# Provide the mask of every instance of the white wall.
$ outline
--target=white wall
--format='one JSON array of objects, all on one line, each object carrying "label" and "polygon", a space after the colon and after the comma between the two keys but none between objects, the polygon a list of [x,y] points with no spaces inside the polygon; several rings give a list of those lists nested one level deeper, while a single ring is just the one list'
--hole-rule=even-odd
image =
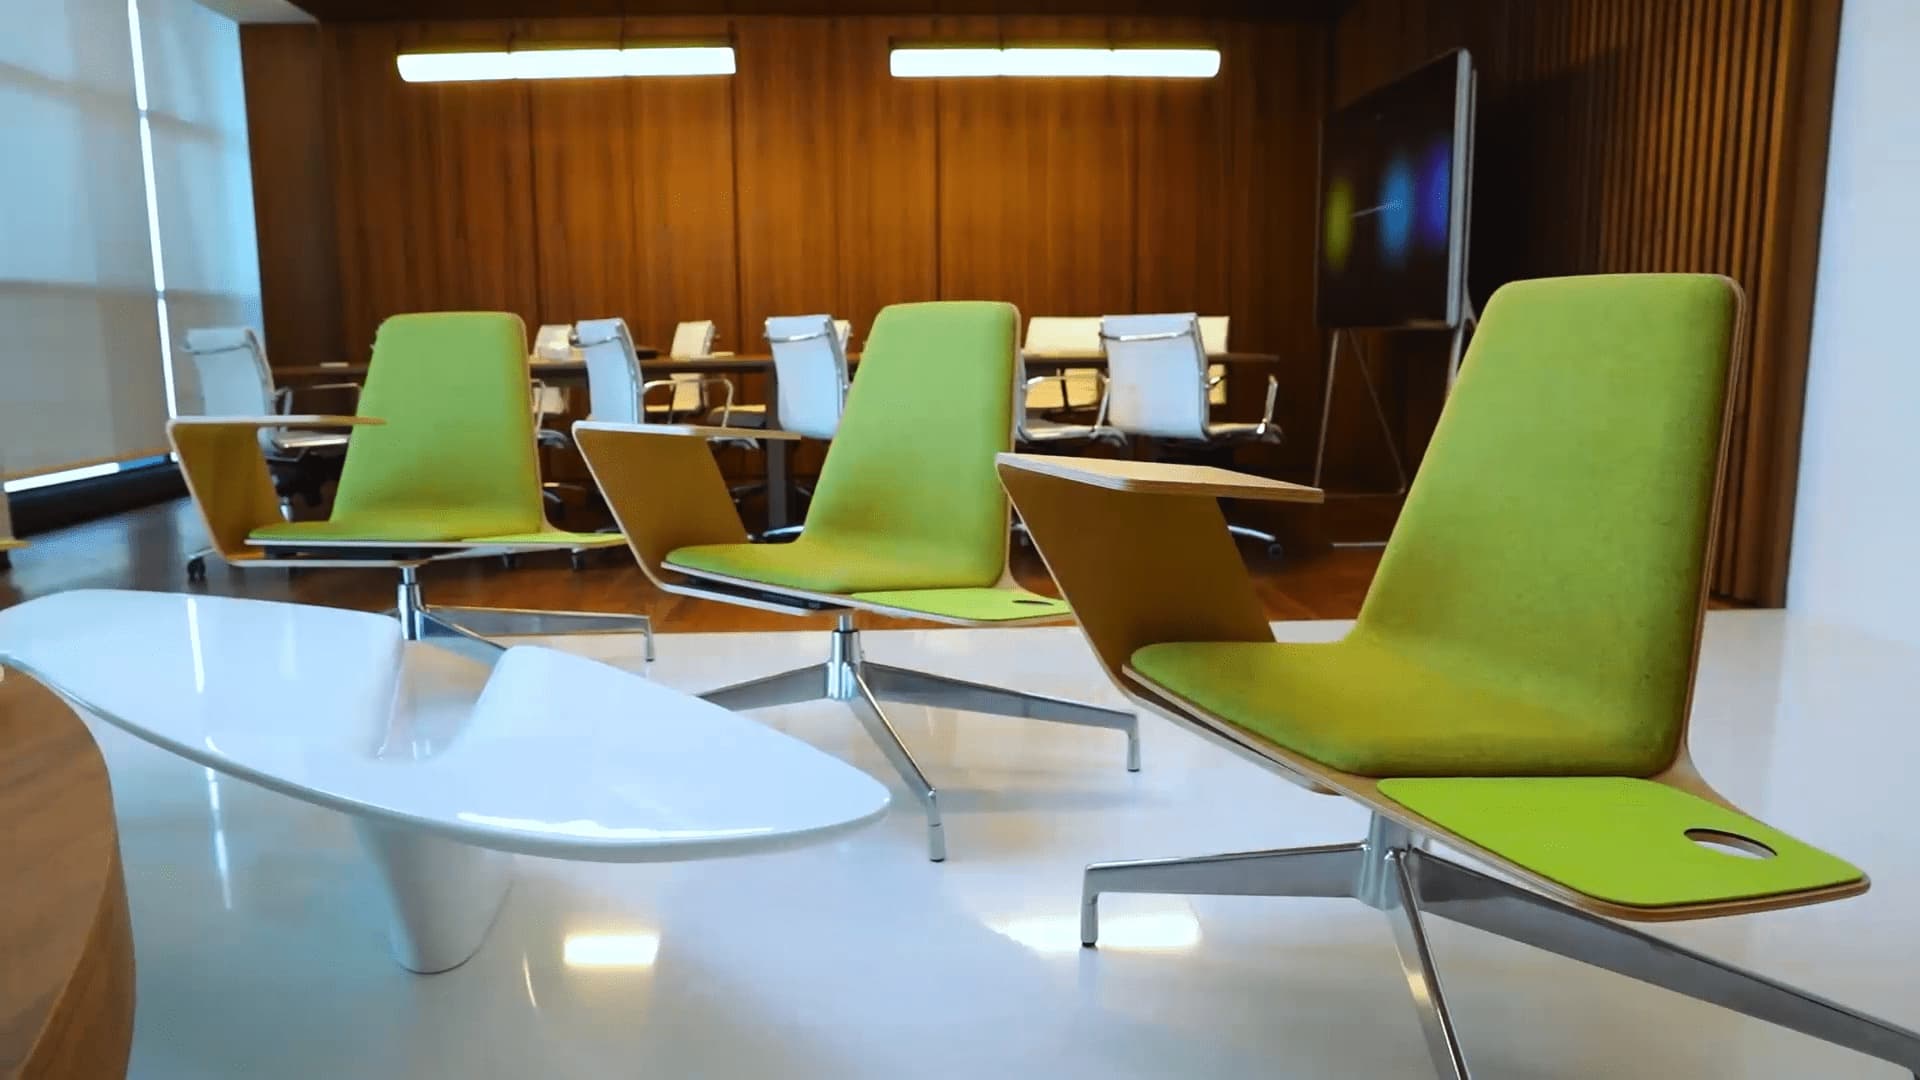
[{"label": "white wall", "polygon": [[1820,621],[1844,624],[1883,638],[1920,644],[1920,0],[1847,0],[1843,12],[1789,588],[1789,608]]}]

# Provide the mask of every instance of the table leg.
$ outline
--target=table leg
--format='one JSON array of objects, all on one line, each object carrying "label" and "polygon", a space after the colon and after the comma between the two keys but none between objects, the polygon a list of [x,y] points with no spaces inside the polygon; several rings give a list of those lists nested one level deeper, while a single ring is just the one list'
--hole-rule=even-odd
[{"label": "table leg", "polygon": [[766,468],[766,491],[767,525],[768,530],[782,528],[792,523],[790,502],[791,486],[791,454],[789,441],[768,439],[763,442]]},{"label": "table leg", "polygon": [[473,956],[482,945],[506,895],[511,878],[512,855],[430,836],[407,826],[356,818],[355,825],[363,846],[382,881],[389,905],[391,946],[395,961],[415,973],[432,974],[455,968]]}]

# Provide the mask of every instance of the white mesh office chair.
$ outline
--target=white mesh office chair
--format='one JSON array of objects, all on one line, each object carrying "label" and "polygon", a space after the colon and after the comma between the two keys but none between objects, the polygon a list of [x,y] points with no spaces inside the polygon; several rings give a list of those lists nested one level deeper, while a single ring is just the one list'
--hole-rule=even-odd
[{"label": "white mesh office chair", "polygon": [[766,322],[766,332],[776,374],[776,412],[782,429],[810,438],[830,440],[838,429],[849,381],[844,338],[830,315],[771,316]]},{"label": "white mesh office chair", "polygon": [[[1152,437],[1181,447],[1226,450],[1249,443],[1279,443],[1283,432],[1272,422],[1277,396],[1277,377],[1270,375],[1262,419],[1256,423],[1218,422],[1211,419],[1209,367],[1200,318],[1192,313],[1107,316],[1102,321],[1101,336],[1107,355],[1108,396],[1107,423],[1129,436]],[[1277,554],[1278,542],[1275,535],[1243,525],[1228,526],[1235,535],[1263,541]]]},{"label": "white mesh office chair", "polygon": [[[251,327],[189,328],[184,339],[200,394],[200,415],[253,417],[288,414],[292,401],[292,388],[276,388],[261,339]],[[258,437],[284,511],[291,496],[300,495],[309,506],[318,505],[326,481],[337,477],[349,438],[342,432],[261,428]],[[215,553],[210,548],[191,555],[186,567],[189,581],[204,580],[207,558]],[[347,390],[357,396],[360,386],[354,382],[313,384],[308,390]]]},{"label": "white mesh office chair", "polygon": [[541,364],[564,363],[574,360],[571,324],[547,324],[539,327],[535,339],[530,368],[534,375],[532,386],[537,439],[543,446],[570,447],[570,441],[563,432],[545,426],[546,417],[564,414],[568,405],[562,388],[545,385],[538,377]]},{"label": "white mesh office chair", "polygon": [[[833,320],[828,314],[769,317],[764,327],[775,370],[775,411],[780,429],[814,439],[831,440],[836,434],[844,408],[849,380],[842,321]],[[763,539],[789,538],[802,532],[799,524],[768,530]],[[804,494],[811,496],[809,487],[794,485]]]},{"label": "white mesh office chair", "polygon": [[[709,414],[709,424],[748,428],[767,428],[769,406],[764,403],[735,404],[729,411],[728,423],[722,425],[722,418],[718,409]],[[850,351],[851,321],[842,319],[833,319],[832,324],[839,340],[842,357],[846,357]]]},{"label": "white mesh office chair", "polygon": [[[722,375],[702,375],[696,372],[676,372],[663,379],[641,383],[642,402],[656,389],[671,388],[664,404],[645,404],[646,423],[690,422],[708,413],[710,406],[708,391],[711,387],[722,393],[722,403],[714,412],[718,419],[709,421],[728,427],[733,406],[733,383]],[[711,319],[678,323],[667,353],[672,359],[693,359],[712,357],[718,329]]]},{"label": "white mesh office chair", "polygon": [[[1100,356],[1100,317],[1070,317],[1036,316],[1030,319],[1022,352],[1023,357]],[[1026,381],[1025,411],[1029,413],[1095,408],[1101,403],[1104,389],[1100,374],[1096,369],[1066,369],[1053,374],[1031,378]]]},{"label": "white mesh office chair", "polygon": [[[574,341],[588,367],[588,412],[594,420],[624,423],[671,423],[701,413],[707,384],[715,382],[726,389],[726,403],[715,412],[721,415],[733,407],[733,383],[716,375],[680,373],[669,379],[640,380],[639,351],[634,348],[634,334],[626,329],[626,319],[582,319],[574,329]],[[680,323],[680,331],[674,331],[674,348],[708,348],[712,342],[712,323]],[[666,389],[673,397],[669,405],[647,405],[647,394]],[[680,359],[704,356],[703,352],[673,352]]]},{"label": "white mesh office chair", "polygon": [[579,321],[572,329],[574,341],[586,366],[589,398],[589,420],[622,423],[642,423],[643,418],[640,362],[629,331],[623,319],[615,317]]}]

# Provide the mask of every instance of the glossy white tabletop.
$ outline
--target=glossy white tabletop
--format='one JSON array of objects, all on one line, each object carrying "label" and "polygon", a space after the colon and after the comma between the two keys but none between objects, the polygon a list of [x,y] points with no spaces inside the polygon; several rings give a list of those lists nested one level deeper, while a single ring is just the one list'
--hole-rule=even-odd
[{"label": "glossy white tabletop", "polygon": [[623,862],[687,859],[799,846],[869,822],[885,813],[888,791],[866,773],[758,722],[600,662],[541,647],[510,648],[493,668],[433,646],[402,642],[395,620],[376,614],[251,600],[121,591],[75,591],[42,598],[0,612],[0,662],[33,675],[90,713],[195,762],[310,802],[482,847],[555,858]]}]

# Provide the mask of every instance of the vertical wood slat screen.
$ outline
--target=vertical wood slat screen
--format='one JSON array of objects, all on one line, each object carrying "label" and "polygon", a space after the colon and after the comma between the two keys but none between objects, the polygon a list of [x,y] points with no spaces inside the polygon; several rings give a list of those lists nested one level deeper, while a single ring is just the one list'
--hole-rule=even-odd
[{"label": "vertical wood slat screen", "polygon": [[[1813,288],[1838,11],[1830,0],[1358,0],[1337,25],[1335,98],[1342,102],[1429,56],[1456,45],[1472,49],[1482,76],[1471,279],[1479,301],[1503,281],[1561,274],[1672,271],[1723,273],[1739,281],[1748,293],[1750,330],[1746,377],[1738,393],[1732,471],[1722,512],[1715,590],[1729,597],[1770,605],[1783,602]],[[1412,384],[1408,442],[1417,445],[1440,401],[1432,370],[1445,343],[1399,343],[1402,384]]]}]

